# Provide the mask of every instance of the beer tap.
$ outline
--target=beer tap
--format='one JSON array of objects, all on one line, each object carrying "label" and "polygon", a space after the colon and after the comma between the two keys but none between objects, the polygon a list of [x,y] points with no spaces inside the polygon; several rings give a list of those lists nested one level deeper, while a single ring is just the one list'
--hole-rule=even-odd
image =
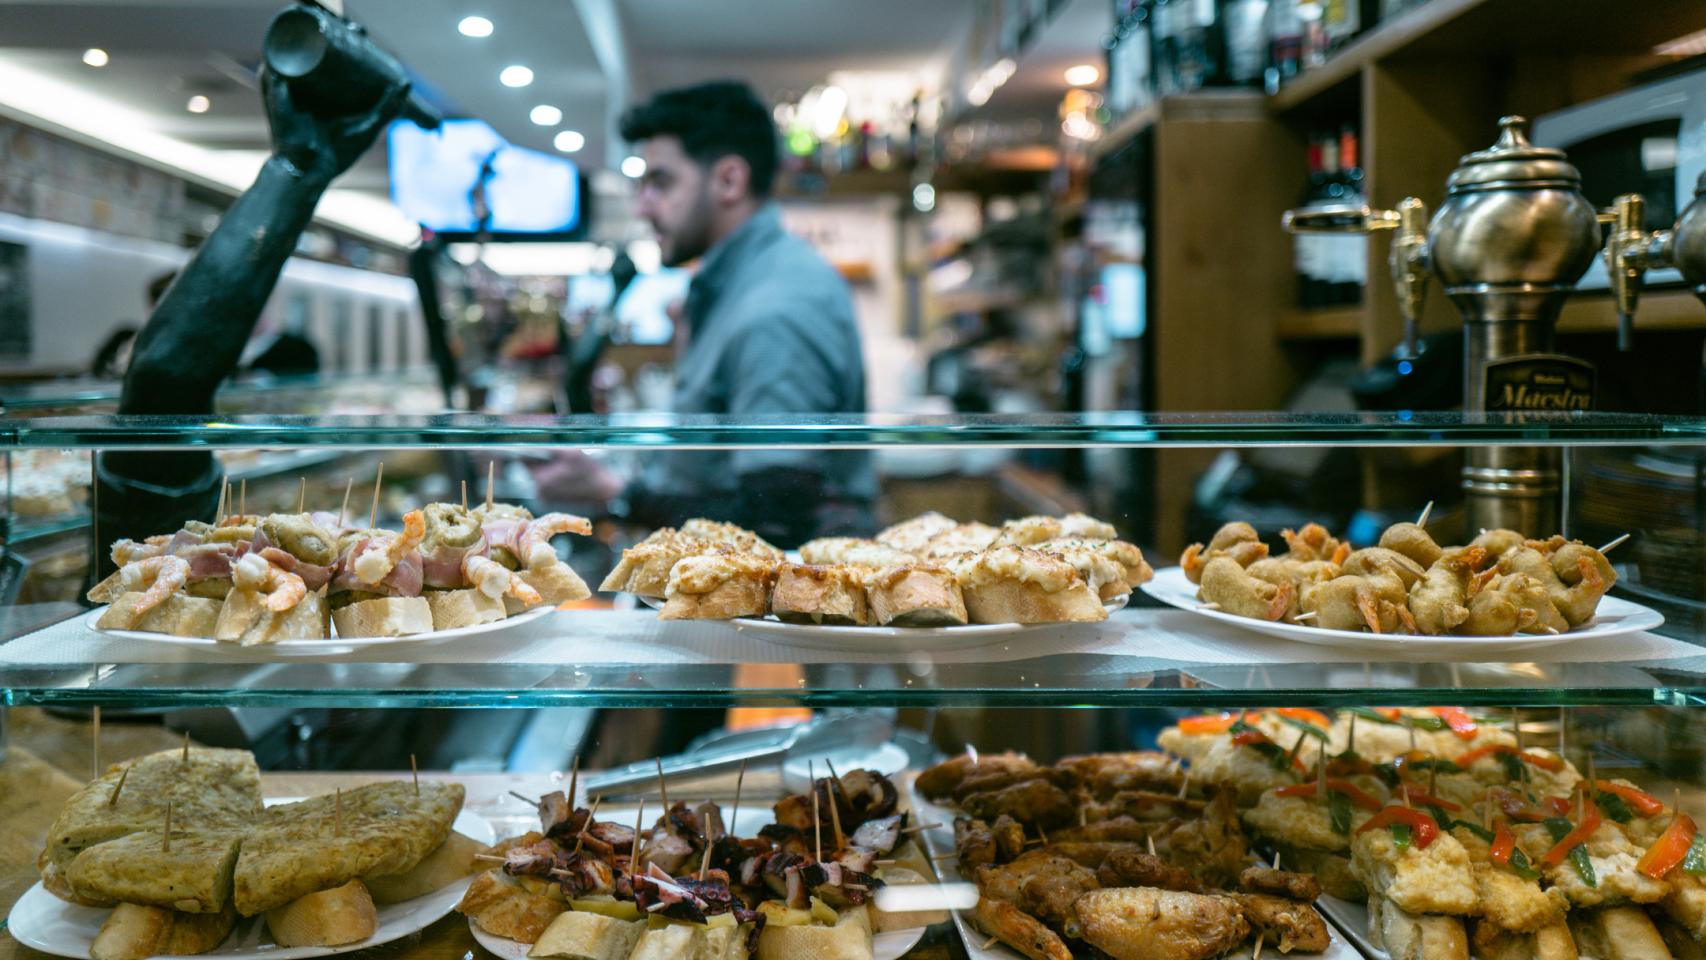
[{"label": "beer tap", "polygon": [[1648,232],[1643,229],[1644,199],[1638,194],[1621,195],[1599,217],[1609,226],[1603,254],[1618,315],[1618,341],[1620,349],[1628,350],[1633,319],[1647,270],[1666,268],[1678,269],[1697,296],[1706,304],[1706,171],[1696,183],[1694,199],[1681,213],[1671,229]]}]

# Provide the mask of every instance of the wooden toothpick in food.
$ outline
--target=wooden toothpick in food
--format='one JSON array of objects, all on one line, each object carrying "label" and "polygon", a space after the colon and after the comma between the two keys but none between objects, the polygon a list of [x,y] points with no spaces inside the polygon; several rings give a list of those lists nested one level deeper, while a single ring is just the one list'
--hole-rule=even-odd
[{"label": "wooden toothpick in food", "polygon": [[1523,734],[1519,708],[1511,707],[1511,720],[1512,730],[1516,748],[1519,752],[1524,749]]},{"label": "wooden toothpick in food", "polygon": [[512,796],[528,804],[536,807],[541,806],[539,802],[513,790],[509,790],[508,793]]},{"label": "wooden toothpick in food", "polygon": [[1049,841],[1043,828],[1039,823],[1037,830],[1039,837],[1044,845],[1048,845]]},{"label": "wooden toothpick in food", "polygon": [[380,498],[384,464],[380,460],[376,473],[375,483],[370,511],[369,529],[373,529],[376,525],[377,510]]},{"label": "wooden toothpick in food", "polygon": [[1252,960],[1260,960],[1263,947],[1265,943],[1265,934],[1259,933],[1258,934],[1252,954]]},{"label": "wooden toothpick in food", "polygon": [[162,835],[162,853],[170,853],[170,841],[172,828],[173,810],[173,801],[168,798],[166,806],[164,825]]},{"label": "wooden toothpick in food", "polygon": [[468,511],[467,483],[465,479],[460,482],[461,490],[461,506],[464,511]]},{"label": "wooden toothpick in food", "polygon": [[1288,764],[1289,768],[1295,771],[1295,763],[1298,757],[1301,747],[1308,735],[1306,731],[1300,731],[1291,749],[1288,753]]},{"label": "wooden toothpick in food", "polygon": [[1183,801],[1187,799],[1190,782],[1190,771],[1187,767],[1183,772],[1178,793],[1178,800]]},{"label": "wooden toothpick in food", "polygon": [[661,764],[661,758],[655,758],[656,769],[661,801],[663,806],[665,816],[667,816],[670,807],[668,799],[665,779]]},{"label": "wooden toothpick in food", "polygon": [[1156,848],[1152,834],[1146,834],[1145,837],[1148,853],[1152,858],[1157,856]]},{"label": "wooden toothpick in food", "polygon": [[303,476],[299,478],[299,497],[297,514],[305,513],[306,478]]},{"label": "wooden toothpick in food", "polygon": [[582,847],[587,831],[593,823],[595,816],[602,801],[602,797],[597,797],[592,800],[592,805],[588,815],[577,835],[576,843],[572,852],[578,856]]},{"label": "wooden toothpick in food", "polygon": [[643,828],[643,819],[645,807],[645,802],[642,797],[636,812],[636,819],[632,844],[629,870],[631,875],[637,875],[639,871],[640,841]]},{"label": "wooden toothpick in food", "polygon": [[1416,520],[1416,526],[1421,527],[1425,527],[1434,505],[1434,501],[1429,500]]},{"label": "wooden toothpick in food", "polygon": [[1276,850],[1273,862],[1273,869],[1277,871],[1282,869],[1281,864],[1282,855],[1280,851]]},{"label": "wooden toothpick in food", "polygon": [[238,515],[241,517],[247,517],[246,504],[246,478],[240,479],[239,494],[239,502]]},{"label": "wooden toothpick in food", "polygon": [[116,805],[127,778],[130,765],[126,764],[121,770],[121,775],[107,801],[107,806],[112,807]]},{"label": "wooden toothpick in food", "polygon": [[734,803],[730,810],[729,835],[738,838],[738,833],[736,826],[738,820],[739,810],[746,767],[746,760],[742,759],[737,775],[737,782]]},{"label": "wooden toothpick in food", "polygon": [[189,731],[185,730],[183,736],[183,742],[181,758],[181,764],[187,765],[189,761],[190,741]]},{"label": "wooden toothpick in food", "polygon": [[999,940],[999,936],[990,936],[981,946],[981,950],[987,951]]},{"label": "wooden toothpick in food", "polygon": [[1630,533],[1625,533],[1610,541],[1598,549],[1598,552],[1603,555],[1608,553],[1612,550],[1632,537]]},{"label": "wooden toothpick in food", "polygon": [[[840,780],[835,774],[832,766],[830,766],[831,777],[828,782],[830,793],[829,798],[833,831],[834,850],[839,851],[843,849],[844,845],[843,834],[839,818],[839,790]],[[826,766],[830,765],[826,757]]]},{"label": "wooden toothpick in food", "polygon": [[489,512],[493,506],[495,475],[495,460],[488,460],[488,476],[486,488],[486,508]]},{"label": "wooden toothpick in food", "polygon": [[1306,611],[1293,617],[1294,622],[1302,622],[1316,618],[1318,615],[1316,611]]},{"label": "wooden toothpick in food", "polygon": [[222,521],[224,515],[229,487],[228,478],[222,477],[219,499],[216,506],[215,527]]},{"label": "wooden toothpick in food", "polygon": [[420,796],[420,790],[416,755],[412,753],[410,754],[411,771],[415,795]]},{"label": "wooden toothpick in food", "polygon": [[808,761],[808,776],[811,787],[816,859],[818,863],[823,863],[821,839],[821,821],[818,794],[816,787],[815,772],[810,761]]},{"label": "wooden toothpick in food", "polygon": [[1217,611],[1221,609],[1220,604],[1216,602],[1207,602],[1198,605],[1197,609],[1204,610]]},{"label": "wooden toothpick in food", "polygon": [[697,876],[698,881],[704,882],[715,841],[711,818],[707,817],[707,821],[705,825],[705,847]]},{"label": "wooden toothpick in food", "polygon": [[353,487],[353,476],[346,479],[346,489],[340,510],[338,524],[340,530],[336,532],[341,532],[346,522],[348,505]]},{"label": "wooden toothpick in food", "polygon": [[1411,752],[1415,752],[1418,748],[1417,741],[1417,731],[1413,722],[1406,716],[1404,720],[1408,732],[1409,748]]},{"label": "wooden toothpick in food", "polygon": [[1346,752],[1355,755],[1355,740],[1356,732],[1357,714],[1353,712],[1350,716],[1348,723]]},{"label": "wooden toothpick in food", "polygon": [[341,825],[341,788],[337,788],[335,792],[334,807],[334,834],[340,837],[342,832]]},{"label": "wooden toothpick in food", "polygon": [[1557,754],[1560,759],[1566,759],[1567,739],[1567,728],[1568,716],[1565,708],[1560,707],[1558,725],[1558,745]]},{"label": "wooden toothpick in food", "polygon": [[92,710],[92,772],[91,779],[97,779],[101,776],[100,753],[101,723],[101,707],[97,705]]},{"label": "wooden toothpick in food", "polygon": [[577,753],[572,757],[571,764],[571,774],[568,797],[569,805],[571,811],[575,808],[577,801],[576,794],[578,787],[578,775],[579,759]]}]

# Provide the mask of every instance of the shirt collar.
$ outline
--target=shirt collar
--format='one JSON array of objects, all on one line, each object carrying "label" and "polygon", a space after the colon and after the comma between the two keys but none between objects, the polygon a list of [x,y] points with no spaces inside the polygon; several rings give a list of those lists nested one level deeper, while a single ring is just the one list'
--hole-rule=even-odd
[{"label": "shirt collar", "polygon": [[782,231],[779,206],[772,201],[764,204],[745,222],[717,244],[707,253],[690,283],[690,298],[699,309],[693,320],[696,327],[705,309],[751,250]]}]

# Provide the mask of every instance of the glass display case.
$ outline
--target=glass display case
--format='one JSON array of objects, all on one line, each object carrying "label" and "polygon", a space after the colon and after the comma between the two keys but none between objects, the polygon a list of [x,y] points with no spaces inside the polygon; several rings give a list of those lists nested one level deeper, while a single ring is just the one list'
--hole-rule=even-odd
[{"label": "glass display case", "polygon": [[[159,457],[339,458],[339,483],[312,485],[284,470],[262,499],[211,489],[185,531],[248,526],[220,597],[171,581],[158,594],[210,603],[200,630],[105,617],[169,579],[173,564],[108,582],[110,607],[8,595],[0,653],[10,743],[0,771],[0,806],[19,810],[19,847],[0,892],[47,912],[34,853],[92,768],[193,742],[251,752],[265,797],[349,796],[373,780],[459,783],[482,843],[554,824],[542,795],[567,790],[567,823],[653,823],[660,801],[716,799],[730,834],[821,866],[858,847],[870,797],[892,785],[905,830],[834,878],[826,931],[912,870],[925,879],[905,908],[878,899],[870,957],[1016,957],[1012,943],[1079,956],[1142,956],[1158,930],[1131,918],[1158,898],[1195,913],[1189,959],[1267,946],[1340,957],[1540,956],[1566,939],[1577,956],[1618,956],[1619,930],[1659,955],[1698,956],[1706,846],[1683,813],[1706,814],[1706,648],[1702,644],[1700,456],[1706,421],[1626,415],[1357,414],[1321,415],[1101,413],[1051,416],[730,418],[407,416],[38,417],[0,419],[0,444],[14,460],[48,451]],[[1554,530],[1466,531],[1452,490],[1411,497],[1436,460],[1488,445],[1559,449],[1565,510]],[[1352,480],[1300,499],[1358,519],[1331,532],[1252,516],[1251,529],[1199,529],[1193,486],[1234,458],[1305,458],[1348,455]],[[394,629],[348,611],[433,590],[393,582],[413,549],[426,570],[446,533],[408,534],[427,505],[426,525],[468,510],[506,585],[491,616],[439,621]],[[246,556],[298,572],[332,611],[328,633],[207,636],[247,588],[265,605],[288,577],[234,572]],[[524,956],[531,940],[499,937],[451,909],[461,894],[394,932],[396,954]],[[338,560],[315,565],[260,522],[271,511],[307,515],[339,540]],[[719,852],[703,809],[705,864],[724,864],[738,899],[803,899]],[[1282,859],[1273,877],[1203,865],[1225,849],[1189,845],[1235,835],[1237,855]],[[1261,911],[1318,897],[1324,941]],[[14,955],[45,947],[41,914],[13,912]],[[1062,902],[1025,885],[1045,859],[1073,892]],[[478,565],[459,558],[446,591],[480,592]],[[516,880],[529,870],[507,851],[474,866]],[[589,585],[583,592],[529,576],[538,564]],[[557,912],[591,912],[561,876]],[[116,533],[89,527],[80,546],[106,553]],[[1440,870],[1439,900],[1417,891],[1420,869]],[[622,877],[638,858],[600,840]],[[683,860],[663,869],[666,886],[703,866]],[[831,583],[803,601],[783,584]],[[767,913],[772,930],[812,919]],[[350,581],[359,560],[384,579]],[[118,767],[96,786],[119,797]],[[1314,839],[1285,825],[1321,819]],[[161,556],[185,546],[161,528]],[[752,529],[686,525],[696,516]]]}]

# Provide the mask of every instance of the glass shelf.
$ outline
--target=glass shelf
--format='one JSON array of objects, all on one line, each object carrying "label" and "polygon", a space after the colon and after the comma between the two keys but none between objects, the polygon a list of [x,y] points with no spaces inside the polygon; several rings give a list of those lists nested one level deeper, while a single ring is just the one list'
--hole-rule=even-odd
[{"label": "glass shelf", "polygon": [[1139,608],[1071,638],[1046,628],[971,649],[886,656],[786,648],[722,623],[660,623],[650,611],[569,610],[516,631],[437,645],[401,645],[316,661],[277,658],[263,649],[214,651],[110,640],[94,635],[75,616],[0,646],[0,685],[9,704],[99,703],[183,708],[197,706],[497,707],[966,706],[998,707],[1344,705],[1706,705],[1706,648],[1664,640],[1625,647],[1651,659],[1627,662],[1598,647],[1599,662],[1566,662],[1573,654],[1536,651],[1528,662],[1453,663],[1407,662],[1318,648],[1276,654],[1272,642],[1177,611]]},{"label": "glass shelf", "polygon": [[637,414],[575,417],[459,414],[423,416],[313,416],[125,417],[113,415],[0,419],[0,447],[116,449],[298,447],[550,447],[719,448],[778,446],[805,448],[861,446],[1141,446],[1145,447],[1515,445],[1582,446],[1706,444],[1706,419],[1620,414],[1375,413],[1325,414],[1103,412],[1074,414],[980,415],[826,415],[746,418],[711,415]]},{"label": "glass shelf", "polygon": [[[365,375],[343,374],[321,374],[253,377],[224,383],[216,395],[216,403],[223,404],[276,394],[329,392],[352,387],[361,388],[437,384],[436,375],[430,368],[421,367]],[[0,411],[7,414],[117,404],[123,384],[115,380],[63,379],[11,385],[0,388]]]}]

